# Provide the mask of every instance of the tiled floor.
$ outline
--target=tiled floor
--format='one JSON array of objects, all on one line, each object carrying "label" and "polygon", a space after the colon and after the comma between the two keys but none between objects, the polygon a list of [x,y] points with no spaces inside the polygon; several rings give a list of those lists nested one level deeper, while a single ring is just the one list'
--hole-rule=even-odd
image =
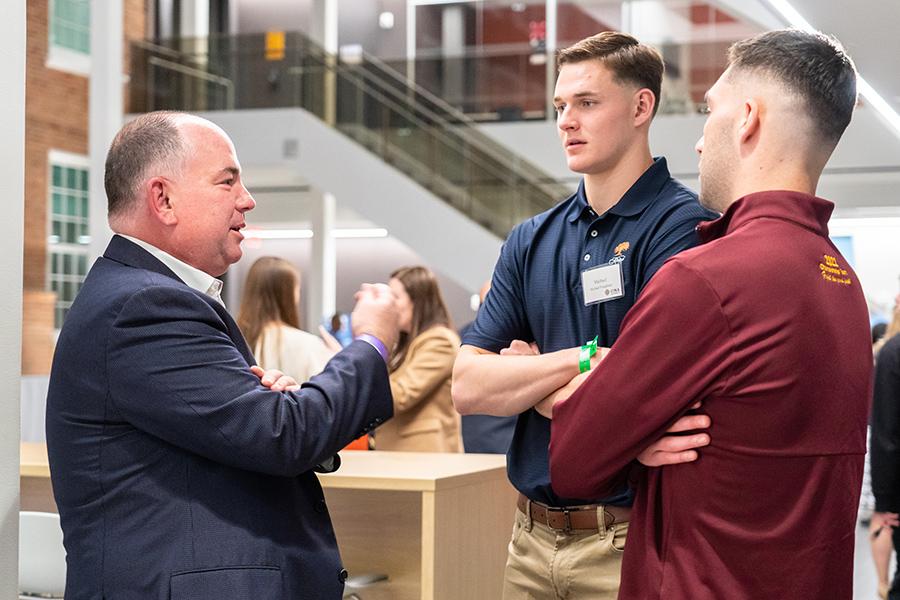
[{"label": "tiled floor", "polygon": [[[867,536],[868,532],[867,528],[861,526],[857,528],[854,577],[854,600],[877,600],[876,592],[877,588],[875,572],[871,557],[871,552]],[[890,572],[893,573],[896,566],[896,553]]]}]

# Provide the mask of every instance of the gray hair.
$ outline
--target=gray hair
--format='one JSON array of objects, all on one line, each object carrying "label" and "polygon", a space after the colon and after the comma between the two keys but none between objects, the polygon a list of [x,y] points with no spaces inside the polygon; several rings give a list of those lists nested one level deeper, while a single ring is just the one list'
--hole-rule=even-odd
[{"label": "gray hair", "polygon": [[186,114],[172,111],[157,111],[138,116],[120,130],[112,142],[106,158],[104,183],[108,201],[108,214],[110,218],[123,216],[131,210],[139,194],[139,187],[152,172],[165,169],[170,172],[179,169],[187,153],[187,145],[178,126],[180,118]]}]

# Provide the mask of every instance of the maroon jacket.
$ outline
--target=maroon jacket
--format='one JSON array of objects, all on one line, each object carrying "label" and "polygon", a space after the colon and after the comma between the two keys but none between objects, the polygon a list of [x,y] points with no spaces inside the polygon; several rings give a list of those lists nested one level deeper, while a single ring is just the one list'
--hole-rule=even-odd
[{"label": "maroon jacket", "polygon": [[[625,554],[619,599],[634,600],[851,599],[855,520],[865,453],[867,411],[872,364],[866,304],[858,279],[826,235],[832,203],[797,192],[775,191],[749,195],[735,202],[721,219],[698,226],[704,244],[673,257],[659,270],[625,318],[617,345],[571,398],[555,406],[550,449],[552,485],[563,497],[601,497],[630,473],[638,490]],[[711,418],[711,442],[695,463],[640,471],[631,467],[634,458],[700,399]]]}]

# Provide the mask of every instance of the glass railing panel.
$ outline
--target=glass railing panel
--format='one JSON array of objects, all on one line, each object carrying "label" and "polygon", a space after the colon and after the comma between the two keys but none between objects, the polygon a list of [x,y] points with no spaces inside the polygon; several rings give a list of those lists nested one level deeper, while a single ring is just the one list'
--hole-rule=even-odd
[{"label": "glass railing panel", "polygon": [[133,51],[132,105],[136,110],[177,109],[193,111],[301,106],[385,160],[454,207],[502,237],[515,222],[550,207],[566,195],[566,188],[551,181],[541,171],[478,131],[464,114],[439,97],[411,84],[387,65],[363,55],[351,64],[330,56],[300,34],[287,34],[284,56],[277,60],[267,60],[263,36],[216,37],[199,40],[177,40],[163,46],[137,44]]}]

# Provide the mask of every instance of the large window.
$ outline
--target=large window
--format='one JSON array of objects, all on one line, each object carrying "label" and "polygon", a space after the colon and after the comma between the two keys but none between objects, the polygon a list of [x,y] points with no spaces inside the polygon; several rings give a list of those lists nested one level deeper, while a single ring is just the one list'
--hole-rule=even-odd
[{"label": "large window", "polygon": [[48,0],[48,23],[49,45],[47,61],[49,67],[81,74],[89,74],[90,68],[90,0]]},{"label": "large window", "polygon": [[48,218],[49,225],[47,279],[47,289],[56,293],[55,316],[55,327],[60,328],[67,312],[80,288],[87,271],[90,238],[89,229],[88,158],[51,150],[49,164],[49,195]]}]

